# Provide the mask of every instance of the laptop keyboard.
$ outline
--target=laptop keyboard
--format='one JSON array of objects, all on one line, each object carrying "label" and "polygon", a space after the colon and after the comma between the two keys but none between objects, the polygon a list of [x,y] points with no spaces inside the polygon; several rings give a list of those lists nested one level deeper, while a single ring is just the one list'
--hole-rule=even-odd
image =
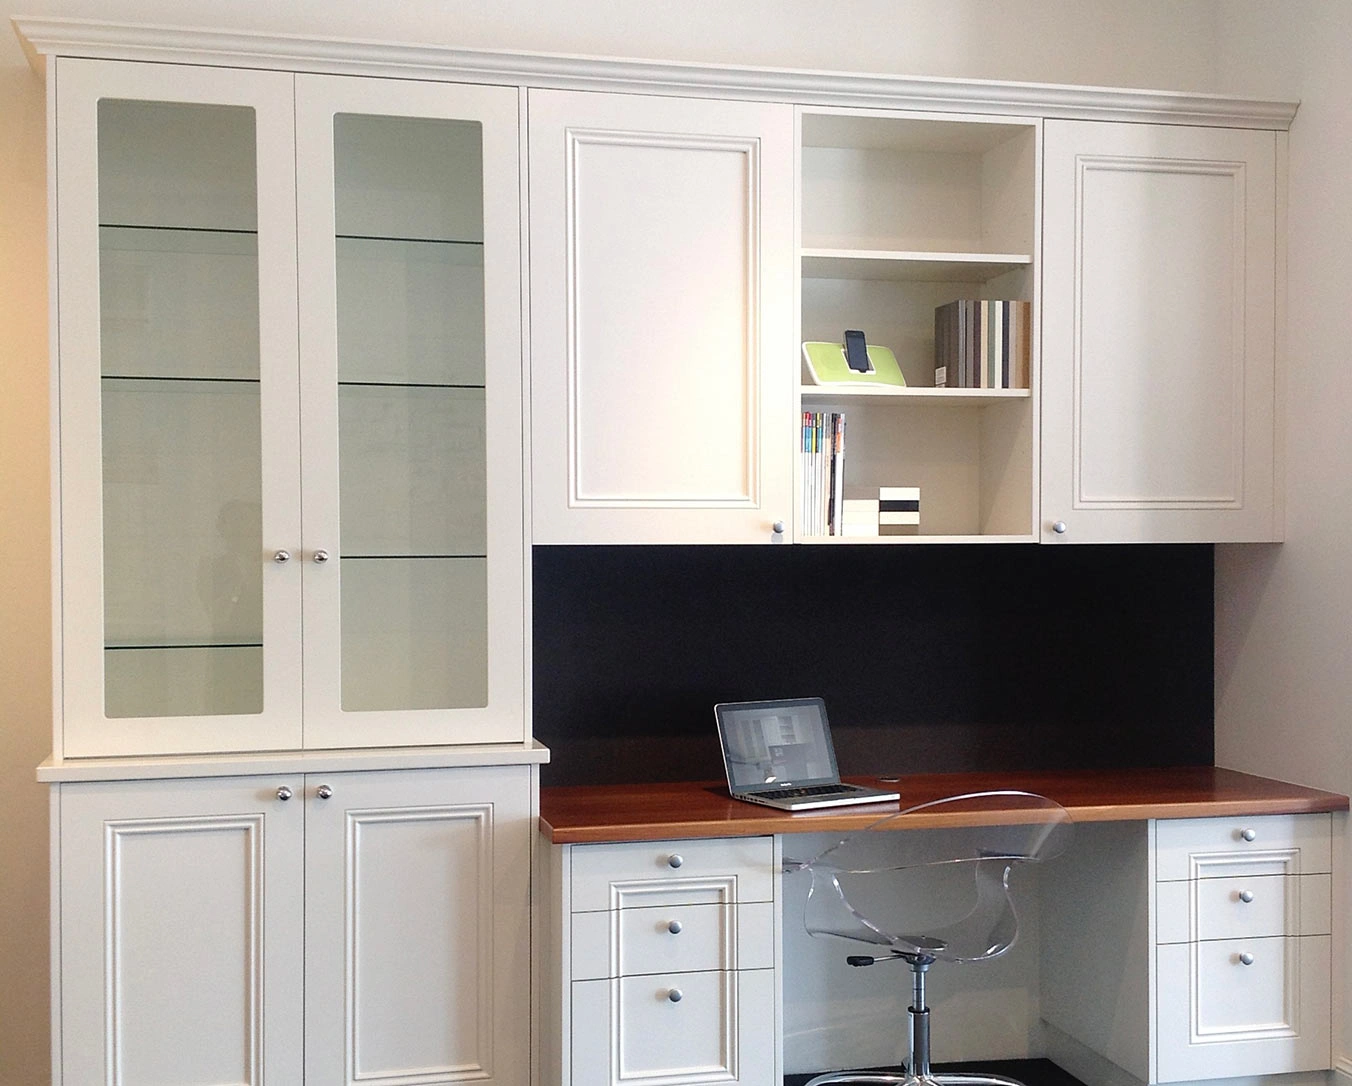
[{"label": "laptop keyboard", "polygon": [[797,798],[833,795],[852,792],[856,790],[853,786],[843,785],[823,785],[821,786],[810,786],[754,793],[753,794],[762,798],[772,798],[781,797]]}]

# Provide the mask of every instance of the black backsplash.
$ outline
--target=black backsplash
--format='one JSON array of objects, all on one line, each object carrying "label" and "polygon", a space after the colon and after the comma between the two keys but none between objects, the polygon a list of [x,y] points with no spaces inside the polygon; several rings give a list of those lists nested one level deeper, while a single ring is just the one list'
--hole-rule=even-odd
[{"label": "black backsplash", "polygon": [[826,700],[842,773],[1212,764],[1213,758],[1213,548],[1209,546],[900,545],[896,546],[534,547],[534,735],[553,750],[541,778],[547,785],[721,778],[712,707],[716,701],[819,695]]}]

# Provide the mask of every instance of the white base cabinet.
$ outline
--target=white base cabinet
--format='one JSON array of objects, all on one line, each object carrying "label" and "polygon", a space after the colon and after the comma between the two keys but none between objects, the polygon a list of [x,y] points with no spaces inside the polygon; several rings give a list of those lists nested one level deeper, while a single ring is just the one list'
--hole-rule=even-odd
[{"label": "white base cabinet", "polygon": [[1073,849],[1044,871],[1041,918],[1042,1016],[1053,1028],[1050,1055],[1073,1073],[1092,1081],[1165,1083],[1322,1070],[1330,1066],[1333,865],[1331,815],[1187,819],[1080,825]]},{"label": "white base cabinet", "polygon": [[472,1080],[494,1086],[525,1086],[529,1077],[529,894],[532,770],[526,766],[56,785],[60,971],[55,1023],[62,1041],[54,1080],[74,1086],[210,1083],[382,1083],[427,1086]]},{"label": "white base cabinet", "polygon": [[779,908],[774,839],[764,838],[540,846],[541,887],[537,899],[537,935],[540,939],[542,1082],[554,1086],[617,1086],[638,1081],[663,1086],[706,1084],[771,1086],[781,1081],[776,954]]}]

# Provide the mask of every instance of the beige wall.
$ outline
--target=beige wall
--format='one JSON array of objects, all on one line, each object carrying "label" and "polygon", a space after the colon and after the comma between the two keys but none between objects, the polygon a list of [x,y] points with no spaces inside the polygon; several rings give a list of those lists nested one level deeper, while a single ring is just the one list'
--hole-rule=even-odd
[{"label": "beige wall", "polygon": [[[1244,65],[1217,70],[1216,45],[1221,36],[1238,51],[1249,43],[1216,23],[1218,0],[781,0],[480,0],[362,3],[350,0],[135,0],[24,0],[24,13],[326,35],[471,46],[778,66],[1195,90],[1246,90]],[[12,37],[0,30],[0,458],[0,827],[0,1086],[33,1086],[47,1079],[46,796],[32,780],[32,767],[49,751],[49,550],[42,92]],[[1331,567],[1339,533],[1325,534],[1312,568]],[[1313,495],[1300,507],[1322,508]]]},{"label": "beige wall", "polygon": [[[1348,249],[1352,234],[1352,5],[1342,0],[1294,0],[1278,5],[1245,0],[1223,0],[1222,70],[1243,91],[1299,98],[1302,103],[1290,133],[1290,167],[1287,318],[1287,541],[1279,546],[1217,548],[1216,755],[1219,764],[1352,794],[1352,500],[1352,263]],[[1352,948],[1348,948],[1342,990],[1342,1038],[1334,1047],[1343,1072],[1352,1076]],[[1352,839],[1345,838],[1347,879],[1352,879]],[[1344,902],[1352,902],[1352,886],[1344,882]]]}]

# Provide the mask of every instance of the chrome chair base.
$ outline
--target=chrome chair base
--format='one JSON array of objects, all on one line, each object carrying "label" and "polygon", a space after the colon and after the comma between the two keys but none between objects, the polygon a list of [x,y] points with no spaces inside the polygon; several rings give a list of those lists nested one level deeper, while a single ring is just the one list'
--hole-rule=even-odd
[{"label": "chrome chair base", "polygon": [[921,1076],[898,1073],[859,1071],[840,1071],[821,1074],[809,1080],[804,1086],[826,1086],[830,1084],[849,1084],[853,1086],[1026,1086],[1018,1080],[1003,1076],[977,1073],[940,1073]]}]

